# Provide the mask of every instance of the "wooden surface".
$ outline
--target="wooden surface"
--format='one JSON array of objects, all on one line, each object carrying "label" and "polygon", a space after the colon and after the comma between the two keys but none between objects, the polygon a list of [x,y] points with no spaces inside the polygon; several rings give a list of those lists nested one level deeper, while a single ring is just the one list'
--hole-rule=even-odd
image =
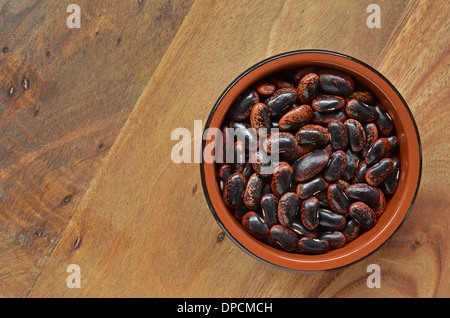
[{"label": "wooden surface", "polygon": [[[70,30],[65,25],[67,2],[30,2],[26,5],[9,2],[0,3],[0,162],[0,295],[22,297],[180,297],[446,297],[450,296],[449,279],[448,227],[450,133],[444,128],[449,120],[449,22],[450,6],[447,1],[376,1],[381,9],[381,29],[369,29],[366,25],[368,1],[173,1],[120,2],[81,1],[82,28]],[[194,120],[206,121],[212,106],[225,87],[245,69],[262,59],[285,51],[308,48],[327,49],[355,56],[381,71],[401,92],[414,114],[421,136],[423,156],[422,183],[414,208],[400,229],[380,250],[353,265],[323,273],[301,274],[284,271],[262,264],[242,251],[224,235],[209,211],[202,191],[198,164],[176,164],[171,161],[171,132],[179,126],[193,131]],[[369,289],[366,284],[368,264],[379,264],[381,271],[381,289]],[[81,269],[81,288],[69,289],[66,284],[68,264],[78,264]]]}]

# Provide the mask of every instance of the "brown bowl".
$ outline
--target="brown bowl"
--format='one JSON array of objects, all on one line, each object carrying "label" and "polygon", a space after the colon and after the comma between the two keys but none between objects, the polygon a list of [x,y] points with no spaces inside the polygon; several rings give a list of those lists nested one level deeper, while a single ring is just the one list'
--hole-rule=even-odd
[{"label": "brown bowl", "polygon": [[[419,134],[412,113],[401,95],[385,77],[368,65],[352,57],[330,51],[312,50],[303,50],[284,53],[264,60],[248,69],[238,77],[227,87],[214,106],[205,125],[205,129],[214,127],[220,129],[231,105],[246,89],[259,80],[269,75],[280,71],[308,66],[330,67],[346,72],[359,81],[375,94],[393,119],[399,142],[401,172],[397,190],[393,197],[388,201],[385,212],[379,219],[374,228],[362,234],[358,238],[342,247],[319,255],[307,255],[296,253],[289,253],[272,247],[254,238],[248,234],[230,212],[224,202],[218,184],[215,163],[201,162],[201,174],[204,193],[208,204],[214,216],[221,227],[238,246],[251,255],[263,262],[277,267],[297,271],[322,271],[344,266],[359,260],[373,252],[389,239],[404,221],[411,209],[419,187],[421,175],[422,158]],[[215,139],[203,141],[202,150],[210,143]]]}]

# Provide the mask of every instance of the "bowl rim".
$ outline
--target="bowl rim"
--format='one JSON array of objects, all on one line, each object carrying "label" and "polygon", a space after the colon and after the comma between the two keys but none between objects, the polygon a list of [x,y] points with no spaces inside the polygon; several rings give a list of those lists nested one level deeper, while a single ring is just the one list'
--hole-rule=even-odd
[{"label": "bowl rim", "polygon": [[293,272],[304,273],[314,273],[327,271],[348,266],[356,263],[364,259],[379,250],[399,229],[403,225],[411,210],[417,197],[420,186],[422,171],[422,149],[419,131],[410,108],[402,96],[392,83],[382,74],[373,67],[358,59],[348,55],[330,50],[310,49],[296,50],[284,52],[264,59],[249,67],[234,79],[225,89],[215,103],[211,110],[202,132],[204,136],[205,130],[209,128],[212,120],[219,106],[224,98],[229,92],[241,79],[261,66],[272,61],[285,57],[293,55],[313,53],[331,55],[350,60],[357,63],[372,72],[388,85],[397,96],[406,110],[413,126],[418,147],[419,167],[416,188],[410,204],[402,220],[387,238],[378,246],[368,253],[356,259],[341,265],[329,267],[320,265],[318,269],[311,268],[305,269],[292,268],[273,263],[255,254],[235,238],[225,226],[215,209],[212,202],[206,180],[204,165],[203,154],[206,144],[206,140],[202,137],[200,171],[203,191],[206,201],[213,216],[221,228],[234,243],[241,249],[254,258],[266,264],[276,268]]}]

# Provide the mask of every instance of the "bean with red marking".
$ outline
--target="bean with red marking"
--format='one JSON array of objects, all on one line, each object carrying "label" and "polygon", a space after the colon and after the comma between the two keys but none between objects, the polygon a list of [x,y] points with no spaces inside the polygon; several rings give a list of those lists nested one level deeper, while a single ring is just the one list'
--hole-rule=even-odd
[{"label": "bean with red marking", "polygon": [[318,88],[320,81],[320,79],[318,75],[314,73],[309,73],[302,77],[298,85],[297,94],[298,92],[298,99],[300,103],[305,104],[311,102],[315,97],[317,93]]},{"label": "bean with red marking", "polygon": [[239,172],[236,172],[229,177],[225,185],[223,193],[223,197],[224,201],[227,205],[227,206],[231,208],[239,206],[242,202],[242,195],[245,189],[245,179],[243,174]]},{"label": "bean with red marking", "polygon": [[328,143],[330,139],[330,136],[327,129],[319,125],[310,124],[304,126],[300,128],[295,136],[299,145],[303,145],[322,146]]},{"label": "bean with red marking", "polygon": [[343,72],[337,70],[331,69],[324,69],[317,72],[320,78],[320,88],[325,92],[329,94],[344,95],[348,95],[352,93],[354,88],[354,82],[353,78],[349,75]]},{"label": "bean with red marking", "polygon": [[366,230],[369,230],[375,226],[376,222],[376,215],[372,209],[369,206],[362,202],[355,202],[350,206],[349,210],[349,214],[361,227],[362,228]]},{"label": "bean with red marking", "polygon": [[352,151],[357,152],[358,152],[364,148],[366,141],[366,137],[364,129],[360,122],[354,119],[349,119],[344,122],[345,127],[346,127],[349,139],[349,147]]},{"label": "bean with red marking", "polygon": [[291,252],[297,249],[298,247],[298,237],[294,231],[281,225],[275,225],[271,227],[270,231],[270,235],[271,239],[275,241],[282,249],[286,251]]},{"label": "bean with red marking", "polygon": [[311,231],[316,229],[319,224],[319,216],[318,212],[320,207],[318,199],[314,197],[312,197],[302,202],[301,210],[301,218],[302,222],[306,229],[311,230]]},{"label": "bean with red marking", "polygon": [[260,129],[266,129],[267,135],[268,135],[270,130],[272,126],[272,123],[267,106],[263,103],[258,103],[253,106],[253,107],[251,111],[250,118],[251,127],[257,130]]},{"label": "bean with red marking", "polygon": [[230,111],[231,117],[235,120],[239,121],[243,121],[248,119],[253,106],[254,105],[259,102],[259,97],[256,91],[252,90],[247,90],[249,91],[244,92],[232,106]]},{"label": "bean with red marking", "polygon": [[332,147],[336,150],[343,150],[347,147],[349,139],[348,140],[348,135],[347,130],[344,124],[340,121],[336,120],[331,120],[328,124],[327,128],[330,135],[330,143]]},{"label": "bean with red marking", "polygon": [[272,95],[275,91],[276,90],[276,86],[271,83],[267,82],[266,82],[259,84],[256,88],[257,93],[262,96],[268,96]]},{"label": "bean with red marking", "polygon": [[359,121],[366,122],[373,121],[378,115],[377,110],[376,112],[375,108],[360,101],[356,99],[351,99],[347,102],[346,107],[346,112],[349,117],[355,119]]},{"label": "bean with red marking", "polygon": [[323,174],[325,179],[329,182],[335,182],[341,178],[347,167],[348,160],[347,159],[347,155],[342,150],[338,150],[331,155],[328,165],[324,168]]},{"label": "bean with red marking", "polygon": [[391,155],[391,145],[390,141],[386,138],[380,138],[376,140],[367,153],[366,158],[365,156],[365,161],[369,166],[373,165],[378,162],[382,159],[387,157]]},{"label": "bean with red marking", "polygon": [[268,138],[264,140],[263,145],[265,151],[269,154],[278,150],[278,153],[288,152],[294,150],[298,144],[296,139],[294,135],[290,133],[286,132],[279,132],[273,133]]},{"label": "bean with red marking", "polygon": [[384,158],[378,163],[367,170],[365,178],[368,184],[373,186],[377,186],[387,179],[388,176],[392,173],[394,166],[392,159],[388,158]]},{"label": "bean with red marking", "polygon": [[280,197],[289,190],[291,183],[293,179],[293,170],[290,165],[286,163],[287,164],[281,164],[277,167],[274,170],[271,181],[271,187],[272,191],[275,196]]},{"label": "bean with red marking", "polygon": [[246,188],[244,192],[243,202],[245,206],[251,210],[256,210],[259,206],[259,202],[261,198],[262,194],[262,190],[263,182],[261,177],[256,173],[255,173],[253,174],[252,174],[247,183]]},{"label": "bean with red marking", "polygon": [[378,130],[375,124],[373,123],[368,123],[364,125],[364,128],[366,136],[366,142],[361,152],[362,157],[366,157],[367,153],[373,144],[378,138]]},{"label": "bean with red marking", "polygon": [[307,124],[312,120],[313,112],[310,106],[306,105],[301,105],[289,111],[280,118],[279,123],[279,127],[280,131],[289,131],[298,129],[303,126]]},{"label": "bean with red marking", "polygon": [[391,159],[393,160],[394,165],[392,173],[385,180],[382,185],[384,190],[387,195],[393,195],[396,191],[400,174],[400,161],[396,158]]},{"label": "bean with red marking", "polygon": [[278,215],[277,217],[278,209],[278,198],[274,195],[271,193],[269,193],[262,196],[260,204],[264,220],[269,227],[271,227],[277,223],[278,221]]},{"label": "bean with red marking", "polygon": [[311,179],[321,172],[323,168],[328,164],[329,156],[322,150],[315,150],[301,157],[292,164],[292,166],[294,173],[294,179],[298,182],[303,182]]},{"label": "bean with red marking", "polygon": [[343,247],[346,243],[346,239],[345,235],[341,232],[337,231],[330,231],[328,232],[323,233],[320,235],[320,239],[323,240],[327,241],[330,245],[330,249],[335,249]]},{"label": "bean with red marking", "polygon": [[292,224],[291,223],[290,229],[296,233],[298,237],[311,237],[316,238],[317,236],[317,231],[313,230],[309,230],[304,226],[302,221],[300,218],[296,218]]},{"label": "bean with red marking", "polygon": [[289,227],[297,213],[300,207],[300,200],[297,194],[292,192],[285,193],[280,199],[278,206],[278,219],[280,224],[284,226]]},{"label": "bean with red marking", "polygon": [[307,199],[319,192],[325,190],[328,186],[328,185],[327,181],[320,175],[304,183],[299,183],[297,186],[296,191],[298,195],[301,199]]},{"label": "bean with red marking", "polygon": [[249,233],[254,237],[258,239],[262,239],[268,236],[269,234],[269,228],[260,215],[259,215],[255,212],[251,211],[247,213],[242,217],[241,223],[245,230]]},{"label": "bean with red marking", "polygon": [[329,205],[333,211],[339,214],[343,215],[347,213],[350,205],[351,203],[350,201],[345,194],[344,190],[337,184],[336,183],[330,185],[327,190],[327,196],[329,204]]},{"label": "bean with red marking", "polygon": [[300,252],[308,254],[321,254],[326,252],[330,249],[330,245],[328,241],[310,237],[304,237],[299,240],[298,247]]},{"label": "bean with red marking", "polygon": [[364,203],[370,206],[374,211],[378,217],[384,212],[385,208],[385,197],[382,191],[376,187],[371,186],[366,183],[356,183],[349,186],[345,191],[346,195],[350,200],[355,201],[359,201]]},{"label": "bean with red marking", "polygon": [[340,110],[325,112],[319,112],[314,110],[313,113],[312,123],[324,125],[328,125],[330,121],[337,120],[343,122],[345,122],[348,118],[344,109],[340,109]]},{"label": "bean with red marking", "polygon": [[356,91],[358,92],[354,92],[351,94],[349,96],[350,99],[355,99],[369,105],[374,105],[376,101],[376,98],[374,94],[369,91]]},{"label": "bean with red marking", "polygon": [[219,169],[218,175],[219,173],[220,187],[222,191],[228,179],[231,175],[232,173],[231,166],[228,164],[223,164]]},{"label": "bean with red marking", "polygon": [[348,148],[345,152],[347,156],[347,167],[342,176],[346,181],[348,181],[352,180],[355,176],[356,175],[359,163],[359,156],[354,152],[349,149]]},{"label": "bean with red marking", "polygon": [[377,104],[374,106],[378,114],[378,115],[374,122],[377,126],[380,136],[389,136],[393,130],[394,125],[392,120],[390,116],[381,104]]},{"label": "bean with red marking", "polygon": [[346,226],[342,231],[346,239],[347,244],[348,243],[352,241],[358,236],[360,231],[360,227],[358,223],[353,219],[352,219],[348,221]]},{"label": "bean with red marking", "polygon": [[265,103],[269,109],[270,115],[277,115],[290,105],[293,104],[297,97],[297,91],[293,88],[282,88],[274,92],[274,94],[265,101]]},{"label": "bean with red marking", "polygon": [[312,108],[316,111],[321,112],[326,112],[333,111],[341,109],[345,106],[345,101],[342,97],[333,95],[320,95],[313,100],[311,104]]},{"label": "bean with red marking", "polygon": [[340,231],[344,229],[346,225],[346,218],[342,215],[338,214],[334,212],[323,208],[319,208],[319,225],[322,230],[329,231]]},{"label": "bean with red marking", "polygon": [[355,181],[356,183],[360,183],[365,182],[365,175],[369,167],[365,161],[361,161],[358,166],[357,172],[355,177]]}]

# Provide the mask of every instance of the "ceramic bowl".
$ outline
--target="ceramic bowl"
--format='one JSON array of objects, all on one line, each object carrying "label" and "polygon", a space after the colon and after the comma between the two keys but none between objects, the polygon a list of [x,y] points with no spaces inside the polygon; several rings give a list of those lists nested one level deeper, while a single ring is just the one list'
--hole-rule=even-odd
[{"label": "ceramic bowl", "polygon": [[[205,129],[213,127],[220,129],[232,104],[246,89],[259,80],[279,71],[294,69],[306,66],[328,67],[337,69],[348,73],[374,93],[392,118],[397,132],[401,165],[401,171],[397,191],[388,202],[384,213],[378,220],[376,225],[369,231],[365,232],[341,248],[317,255],[308,255],[297,253],[290,253],[272,247],[250,236],[229,211],[222,198],[222,194],[218,184],[215,163],[202,162],[200,167],[204,193],[212,214],[226,234],[242,249],[252,256],[265,263],[281,268],[296,271],[323,271],[345,266],[361,259],[372,253],[385,243],[396,231],[401,225],[409,214],[419,188],[422,163],[421,148],[419,134],[412,114],[407,104],[395,87],[382,75],[372,67],[352,57],[335,52],[315,50],[303,50],[284,53],[268,58],[249,68],[235,79],[225,90],[213,107],[205,125]],[[202,151],[209,143],[215,140],[204,140],[202,144]]]}]

